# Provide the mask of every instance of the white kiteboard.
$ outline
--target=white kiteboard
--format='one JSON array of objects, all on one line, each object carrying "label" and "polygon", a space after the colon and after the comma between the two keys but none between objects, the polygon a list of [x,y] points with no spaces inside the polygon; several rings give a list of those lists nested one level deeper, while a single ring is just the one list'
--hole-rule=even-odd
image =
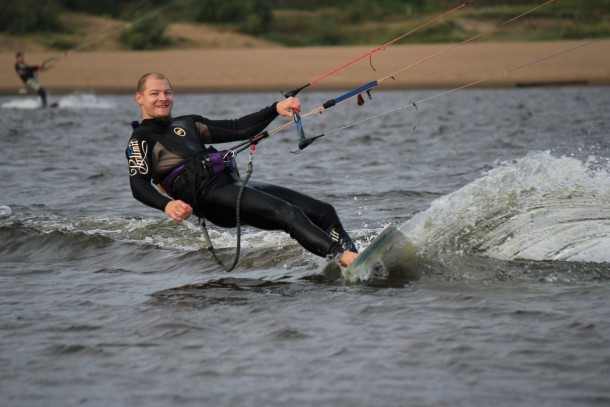
[{"label": "white kiteboard", "polygon": [[346,283],[364,283],[370,285],[392,286],[405,284],[419,279],[420,275],[416,248],[406,237],[403,233],[394,227],[387,227],[356,259],[349,267],[343,270],[343,276]]}]

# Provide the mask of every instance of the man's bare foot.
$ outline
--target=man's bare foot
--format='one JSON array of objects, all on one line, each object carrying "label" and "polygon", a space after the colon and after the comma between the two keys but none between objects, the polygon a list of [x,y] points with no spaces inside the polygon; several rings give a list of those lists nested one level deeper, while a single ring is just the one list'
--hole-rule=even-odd
[{"label": "man's bare foot", "polygon": [[344,267],[348,267],[356,258],[359,254],[357,253],[345,250],[342,254],[339,259],[339,263]]}]

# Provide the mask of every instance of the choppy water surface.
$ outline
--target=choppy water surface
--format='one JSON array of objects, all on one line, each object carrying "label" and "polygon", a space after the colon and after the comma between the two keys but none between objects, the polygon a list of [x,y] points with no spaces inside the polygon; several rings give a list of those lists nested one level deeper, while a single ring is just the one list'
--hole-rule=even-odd
[{"label": "choppy water surface", "polygon": [[[324,261],[305,252],[285,234],[244,230],[240,266],[231,274],[224,273],[211,261],[195,219],[180,225],[133,200],[129,189],[124,149],[130,133],[130,123],[139,113],[133,97],[81,94],[51,96],[61,107],[38,111],[30,100],[0,97],[0,192],[0,404],[8,406],[202,406],[314,406],[497,405],[600,406],[609,404],[610,349],[610,201],[608,88],[570,88],[463,90],[325,137],[295,156],[297,134],[293,127],[260,144],[255,153],[253,179],[290,186],[333,203],[361,249],[365,247],[387,226],[395,226],[413,242],[412,258],[405,257],[418,279],[406,284],[372,285],[327,281]],[[306,134],[313,135],[434,95],[436,91],[373,92],[373,100],[360,107],[349,101],[304,121]],[[175,114],[200,113],[213,118],[235,118],[274,101],[280,94],[177,94]],[[211,227],[211,236],[222,255],[230,262],[235,242],[234,231]],[[301,97],[307,112],[337,94],[311,91]],[[247,156],[238,157],[244,173]]]}]

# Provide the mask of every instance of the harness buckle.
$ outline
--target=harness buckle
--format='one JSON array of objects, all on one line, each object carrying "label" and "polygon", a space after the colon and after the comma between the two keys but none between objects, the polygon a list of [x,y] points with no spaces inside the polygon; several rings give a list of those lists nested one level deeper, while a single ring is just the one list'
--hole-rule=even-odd
[{"label": "harness buckle", "polygon": [[229,161],[234,158],[237,154],[235,150],[230,150],[232,149],[228,150],[227,150],[225,155],[223,157],[223,161]]}]

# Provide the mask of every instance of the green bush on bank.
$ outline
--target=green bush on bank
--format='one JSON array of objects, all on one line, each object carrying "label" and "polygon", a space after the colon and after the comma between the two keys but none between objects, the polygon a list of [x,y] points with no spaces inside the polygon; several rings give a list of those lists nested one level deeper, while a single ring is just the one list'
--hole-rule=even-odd
[{"label": "green bush on bank", "polygon": [[[359,0],[348,2],[334,1],[325,6],[307,8],[304,1],[285,2],[283,7],[274,9],[271,28],[262,36],[268,40],[290,46],[333,45],[373,45],[387,42],[462,4],[461,0],[415,1],[385,1]],[[598,0],[594,2],[584,2],[580,0],[559,0],[538,9],[483,37],[478,41],[526,41],[582,39],[610,37],[610,0]],[[484,2],[476,2],[419,30],[408,38],[405,43],[423,43],[460,42],[486,29],[503,23],[544,3],[544,0],[488,0]],[[323,4],[318,1],[311,1],[315,4]]]},{"label": "green bush on bank", "polygon": [[0,30],[13,35],[21,35],[32,32],[62,32],[64,28],[58,18],[58,14],[60,10],[59,3],[54,0],[48,0],[43,2],[35,0],[2,0],[0,3]]},{"label": "green bush on bank", "polygon": [[136,17],[135,21],[130,28],[123,30],[118,40],[127,48],[134,50],[148,50],[166,47],[172,44],[171,38],[165,35],[165,33],[168,23],[162,18],[158,12],[153,13],[146,13]]},{"label": "green bush on bank", "polygon": [[[172,46],[171,41],[165,34],[167,23],[184,21],[207,24],[230,29],[289,46],[371,45],[384,43],[464,3],[463,0],[199,0],[0,0],[0,31],[15,35],[39,33],[42,42],[60,49],[69,48],[75,39],[70,39],[58,16],[60,12],[68,10],[121,18],[124,22],[134,21],[131,27],[123,31],[120,40],[125,47],[131,49],[151,49]],[[496,40],[557,40],[599,38],[610,38],[610,0],[583,1],[579,0],[558,0],[484,37],[481,41]],[[404,43],[460,42],[480,32],[481,28],[496,25],[544,3],[544,0],[483,0],[472,3],[455,13],[419,30]]]}]

